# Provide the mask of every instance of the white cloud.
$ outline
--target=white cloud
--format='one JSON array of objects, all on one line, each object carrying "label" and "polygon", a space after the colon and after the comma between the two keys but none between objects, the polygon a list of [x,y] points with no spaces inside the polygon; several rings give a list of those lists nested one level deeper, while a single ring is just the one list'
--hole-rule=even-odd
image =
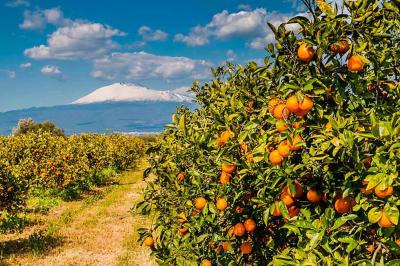
[{"label": "white cloud", "polygon": [[248,11],[252,10],[252,7],[249,5],[243,4],[241,4],[236,7],[240,10],[244,10]]},{"label": "white cloud", "polygon": [[20,68],[23,69],[27,69],[31,67],[33,65],[29,62],[21,64],[20,63]]},{"label": "white cloud", "polygon": [[98,23],[85,22],[81,21],[73,21],[70,25],[59,28],[48,37],[47,45],[41,45],[25,50],[24,54],[29,57],[35,59],[58,59],[62,60],[81,59],[92,59],[107,54],[110,50],[118,48],[120,46],[112,40],[112,37],[117,36],[124,36],[126,34],[109,26]]},{"label": "white cloud", "polygon": [[30,6],[30,2],[25,0],[13,0],[6,2],[5,5],[7,7],[16,8],[14,7],[25,6],[27,7]]},{"label": "white cloud", "polygon": [[158,29],[156,30],[154,30],[147,26],[143,26],[138,29],[138,34],[142,37],[144,41],[164,41],[168,38],[168,34],[167,33],[163,31]]},{"label": "white cloud", "polygon": [[236,60],[237,56],[235,52],[231,49],[230,48],[227,52],[226,57],[227,55],[227,61],[232,61]]},{"label": "white cloud", "polygon": [[24,11],[24,21],[19,25],[21,29],[32,30],[42,30],[49,24],[57,26],[65,26],[71,24],[72,22],[70,19],[64,18],[63,12],[58,8],[51,8],[51,9],[31,11],[27,10]]},{"label": "white cloud", "polygon": [[0,69],[0,73],[1,72],[5,73],[8,77],[12,79],[16,78],[16,72],[14,71],[9,70],[5,69]]},{"label": "white cloud", "polygon": [[115,79],[122,79],[139,81],[140,80],[160,80],[169,81],[179,79],[183,80],[204,79],[210,77],[210,71],[211,63],[203,60],[195,60],[185,57],[161,56],[143,52],[137,52],[133,53],[113,53],[100,59],[94,60],[94,67],[91,75],[96,78],[112,80]]},{"label": "white cloud", "polygon": [[215,14],[210,22],[204,26],[197,26],[191,29],[188,35],[179,34],[175,35],[174,41],[182,42],[189,46],[201,46],[209,43],[211,38],[223,40],[235,37],[240,37],[249,40],[249,46],[255,49],[262,49],[268,43],[274,41],[274,35],[273,34],[267,25],[267,22],[277,25],[285,22],[294,15],[275,12],[267,12],[267,10],[263,8],[258,8],[253,10],[242,10],[236,13],[230,13],[225,10],[220,13]]},{"label": "white cloud", "polygon": [[40,70],[42,74],[55,78],[60,79],[64,79],[62,72],[58,66],[51,65],[47,65],[43,67],[42,66],[41,70]]}]

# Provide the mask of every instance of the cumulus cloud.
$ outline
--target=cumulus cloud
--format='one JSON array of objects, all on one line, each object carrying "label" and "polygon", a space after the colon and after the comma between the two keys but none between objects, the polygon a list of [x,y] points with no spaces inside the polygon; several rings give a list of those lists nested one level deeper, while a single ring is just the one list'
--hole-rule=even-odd
[{"label": "cumulus cloud", "polygon": [[20,68],[23,69],[27,69],[31,67],[33,65],[29,62],[21,64],[20,63]]},{"label": "cumulus cloud", "polygon": [[63,12],[58,8],[53,8],[49,9],[32,11],[28,10],[24,10],[24,21],[18,26],[22,29],[29,30],[42,30],[49,24],[57,26],[65,26],[72,23],[71,19],[64,18]]},{"label": "cumulus cloud", "polygon": [[164,41],[168,38],[168,34],[167,33],[163,31],[158,29],[156,30],[154,30],[147,26],[143,26],[138,29],[138,34],[142,37],[144,41]]},{"label": "cumulus cloud", "polygon": [[161,56],[143,52],[136,52],[132,53],[113,53],[100,59],[94,60],[94,67],[91,75],[96,78],[109,80],[118,79],[134,80],[138,81],[143,80],[163,80],[168,81],[180,79],[180,80],[203,79],[210,77],[210,71],[211,63],[203,60],[195,60],[185,57]]},{"label": "cumulus cloud", "polygon": [[98,23],[85,22],[81,21],[73,21],[70,25],[59,28],[48,37],[47,45],[40,45],[25,50],[24,54],[33,59],[57,59],[61,60],[82,59],[92,59],[103,55],[107,53],[111,50],[120,47],[117,43],[112,40],[112,37],[117,36],[124,36],[126,34],[109,26]]},{"label": "cumulus cloud", "polygon": [[47,76],[49,76],[58,79],[64,79],[64,75],[63,77],[62,72],[58,66],[51,65],[47,65],[43,67],[42,66],[41,71],[40,69],[41,73]]},{"label": "cumulus cloud", "polygon": [[10,7],[13,8],[21,6],[26,6],[26,7],[30,6],[30,2],[25,0],[10,0],[12,1],[7,1],[5,4],[6,7]]},{"label": "cumulus cloud", "polygon": [[204,26],[195,26],[187,35],[179,34],[175,35],[174,41],[182,42],[189,46],[201,46],[209,43],[211,38],[223,40],[235,37],[238,37],[250,40],[248,44],[251,48],[257,49],[261,49],[268,43],[274,41],[274,35],[268,27],[267,22],[278,25],[287,21],[294,14],[286,14],[273,11],[274,12],[267,12],[267,10],[263,8],[258,8],[253,10],[244,10],[234,13],[230,13],[225,10],[220,13],[215,14],[210,22]]}]

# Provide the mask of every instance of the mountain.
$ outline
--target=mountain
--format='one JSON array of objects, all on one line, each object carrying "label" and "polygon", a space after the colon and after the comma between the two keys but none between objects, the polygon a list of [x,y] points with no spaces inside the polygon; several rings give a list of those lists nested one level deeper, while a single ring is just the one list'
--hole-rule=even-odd
[{"label": "mountain", "polygon": [[126,102],[104,102],[89,104],[73,104],[61,106],[45,107],[40,107],[4,112],[0,112],[0,135],[9,135],[20,119],[31,117],[35,121],[44,121],[48,120],[53,122],[58,126],[64,129],[67,135],[86,132],[96,132],[100,133],[111,132],[143,133],[154,132],[161,132],[166,124],[171,123],[171,115],[175,112],[176,107],[184,105],[193,110],[197,106],[193,103],[187,102],[157,101],[144,101]]},{"label": "mountain", "polygon": [[149,101],[172,102],[188,102],[192,101],[192,97],[183,94],[186,88],[180,88],[176,91],[163,91],[155,90],[143,87],[135,84],[125,83],[115,83],[108,86],[102,87],[83,97],[73,102],[73,104],[85,104],[105,102],[126,102]]}]

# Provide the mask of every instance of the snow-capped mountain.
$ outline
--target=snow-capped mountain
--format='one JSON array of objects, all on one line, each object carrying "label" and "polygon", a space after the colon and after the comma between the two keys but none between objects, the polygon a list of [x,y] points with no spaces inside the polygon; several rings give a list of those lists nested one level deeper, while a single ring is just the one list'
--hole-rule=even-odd
[{"label": "snow-capped mountain", "polygon": [[188,102],[193,101],[189,94],[183,95],[185,90],[182,88],[180,88],[176,91],[162,91],[150,89],[135,84],[125,83],[114,83],[114,84],[97,89],[91,93],[73,102],[73,104],[87,104],[105,102],[122,102],[145,101],[152,101],[175,102]]}]

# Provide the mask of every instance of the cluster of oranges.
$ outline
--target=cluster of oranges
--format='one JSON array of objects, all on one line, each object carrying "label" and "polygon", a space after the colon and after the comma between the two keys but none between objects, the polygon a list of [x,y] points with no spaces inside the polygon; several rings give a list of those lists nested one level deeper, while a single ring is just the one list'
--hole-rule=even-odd
[{"label": "cluster of oranges", "polygon": [[[313,107],[313,101],[309,97],[305,96],[300,99],[295,95],[291,95],[287,100],[286,103],[278,98],[274,98],[269,101],[269,112],[278,120],[276,124],[277,131],[282,132],[286,131],[288,128],[286,121],[289,117],[291,113],[296,115],[300,118],[304,118]],[[295,151],[301,149],[300,143],[303,141],[300,135],[291,135],[289,139],[282,142],[278,145],[277,149],[272,150],[269,155],[270,162],[274,165],[279,165],[283,162],[284,158],[288,157],[291,151]],[[302,124],[297,122],[291,126],[295,129],[301,128]]]},{"label": "cluster of oranges", "polygon": [[[298,58],[303,62],[308,62],[312,61],[315,55],[315,51],[313,47],[303,42],[300,45],[297,52]],[[358,72],[363,70],[365,64],[362,57],[356,54],[354,54],[348,57],[347,63],[347,67],[350,72]],[[345,40],[341,40],[337,42],[330,45],[328,49],[333,53],[342,55],[349,51],[350,47],[349,42]]]}]

